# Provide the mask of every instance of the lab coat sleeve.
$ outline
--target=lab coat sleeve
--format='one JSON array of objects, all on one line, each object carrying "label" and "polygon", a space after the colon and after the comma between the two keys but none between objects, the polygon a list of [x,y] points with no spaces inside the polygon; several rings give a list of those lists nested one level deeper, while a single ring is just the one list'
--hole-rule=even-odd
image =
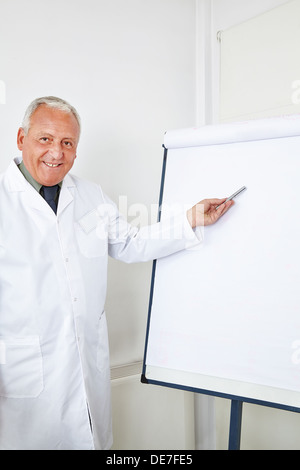
[{"label": "lab coat sleeve", "polygon": [[191,248],[201,243],[202,239],[201,228],[193,230],[190,225],[187,219],[186,211],[180,211],[165,219],[158,223],[151,225],[138,228],[129,224],[121,215],[114,204],[110,200],[106,198],[106,205],[109,209],[108,238],[108,252],[111,257],[129,263],[144,262],[164,257],[175,253],[179,251]]}]

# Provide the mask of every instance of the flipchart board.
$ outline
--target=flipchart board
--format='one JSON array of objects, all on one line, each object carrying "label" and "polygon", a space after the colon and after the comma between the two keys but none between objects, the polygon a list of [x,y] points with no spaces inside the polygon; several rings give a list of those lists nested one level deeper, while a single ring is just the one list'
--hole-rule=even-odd
[{"label": "flipchart board", "polygon": [[203,240],[199,245],[154,262],[153,269],[143,370],[141,382],[161,385],[218,396],[263,404],[274,404],[285,409],[300,409],[300,158],[300,114],[283,117],[170,131],[165,134],[164,145],[165,149],[160,202],[160,218],[167,217],[171,209],[183,210],[206,198],[226,198],[244,185],[248,189],[235,198],[235,205],[216,224],[201,229]]}]

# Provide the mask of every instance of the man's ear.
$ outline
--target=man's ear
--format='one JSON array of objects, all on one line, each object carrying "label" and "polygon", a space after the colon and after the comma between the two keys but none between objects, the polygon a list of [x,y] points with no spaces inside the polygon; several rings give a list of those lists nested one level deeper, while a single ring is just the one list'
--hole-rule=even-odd
[{"label": "man's ear", "polygon": [[19,150],[23,150],[24,139],[25,137],[25,133],[23,128],[19,128],[17,136],[17,145]]}]

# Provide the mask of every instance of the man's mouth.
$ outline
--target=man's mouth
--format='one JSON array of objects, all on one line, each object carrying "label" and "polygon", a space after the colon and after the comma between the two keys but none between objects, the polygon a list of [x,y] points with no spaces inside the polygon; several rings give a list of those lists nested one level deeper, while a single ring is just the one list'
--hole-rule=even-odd
[{"label": "man's mouth", "polygon": [[56,168],[62,164],[54,164],[46,162],[43,162],[45,165],[51,168]]}]

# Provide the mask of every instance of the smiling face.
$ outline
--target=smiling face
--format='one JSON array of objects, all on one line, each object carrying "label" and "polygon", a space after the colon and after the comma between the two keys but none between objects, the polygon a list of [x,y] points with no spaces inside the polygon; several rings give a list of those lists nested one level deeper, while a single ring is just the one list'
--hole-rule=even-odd
[{"label": "smiling face", "polygon": [[22,152],[23,161],[25,166],[33,178],[39,183],[46,186],[52,186],[60,183],[73,166],[76,157],[76,153],[80,132],[78,123],[74,115],[46,105],[40,105],[35,111],[31,117],[29,130],[26,136],[23,128],[19,128],[17,140],[18,147]]}]

